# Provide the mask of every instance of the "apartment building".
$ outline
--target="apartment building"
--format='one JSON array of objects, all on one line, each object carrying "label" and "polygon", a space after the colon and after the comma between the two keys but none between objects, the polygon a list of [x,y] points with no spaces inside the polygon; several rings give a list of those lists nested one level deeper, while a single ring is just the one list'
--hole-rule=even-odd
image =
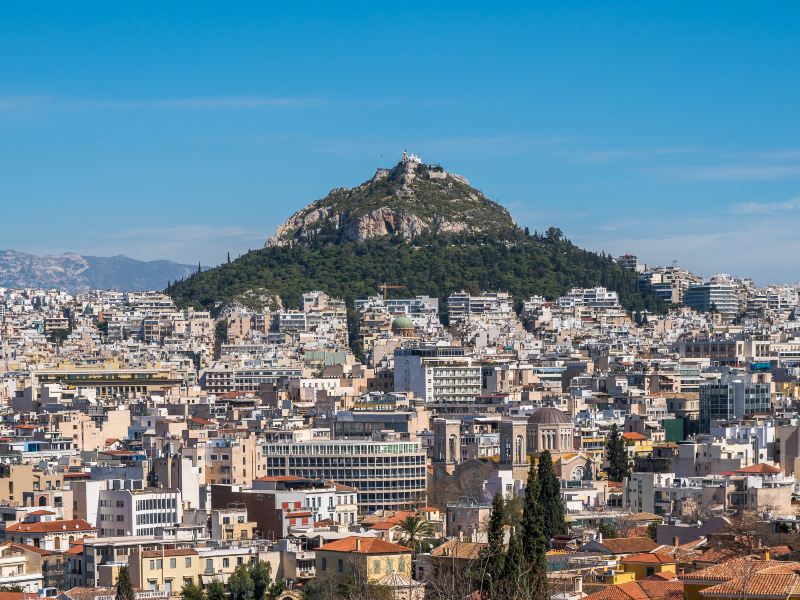
[{"label": "apartment building", "polygon": [[445,346],[416,346],[396,349],[394,355],[394,392],[412,392],[415,397],[422,398],[428,403],[445,403],[472,402],[481,394],[483,380],[481,366],[473,363],[473,359],[465,354],[464,348]]},{"label": "apartment building", "polygon": [[380,509],[393,510],[410,509],[424,501],[426,490],[426,453],[418,441],[404,441],[389,438],[381,440],[323,440],[307,442],[283,443],[266,443],[261,447],[268,477],[289,476],[300,477],[305,479],[333,481],[359,490],[357,501],[359,512],[364,513]]},{"label": "apartment building", "polygon": [[148,488],[142,480],[117,480],[108,481],[108,489],[99,491],[98,524],[101,536],[154,535],[165,528],[181,523],[183,512],[180,490],[174,489]]},{"label": "apartment building", "polygon": [[707,383],[700,386],[700,418],[699,425],[701,433],[710,433],[712,422],[716,420],[734,420],[761,413],[768,413],[772,411],[771,377],[769,373],[757,372],[744,372],[737,370],[726,368],[722,372],[719,382]]}]

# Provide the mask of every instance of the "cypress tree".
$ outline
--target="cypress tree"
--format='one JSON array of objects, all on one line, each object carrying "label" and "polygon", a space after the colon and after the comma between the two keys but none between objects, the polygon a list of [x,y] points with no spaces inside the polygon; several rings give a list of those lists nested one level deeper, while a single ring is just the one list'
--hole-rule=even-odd
[{"label": "cypress tree", "polygon": [[525,492],[525,500],[522,521],[522,551],[526,566],[529,571],[530,587],[530,600],[547,600],[547,578],[546,549],[547,541],[544,535],[542,508],[539,503],[540,487],[535,463],[532,459]]},{"label": "cypress tree", "polygon": [[120,570],[116,585],[115,596],[116,600],[134,600],[135,594],[132,584],[127,566],[123,566]]},{"label": "cypress tree", "polygon": [[543,515],[544,535],[549,542],[556,535],[566,533],[565,512],[564,506],[560,491],[560,483],[554,471],[551,456],[547,449],[540,455],[538,463],[539,501]]},{"label": "cypress tree", "polygon": [[617,482],[622,482],[624,478],[630,476],[630,467],[624,442],[619,432],[616,424],[613,424],[607,437],[606,444],[606,457],[609,465],[607,471],[608,479]]},{"label": "cypress tree", "polygon": [[487,532],[487,539],[488,543],[485,549],[486,569],[492,578],[492,582],[498,581],[502,577],[505,557],[504,534],[504,502],[501,494],[498,490],[494,497]]}]

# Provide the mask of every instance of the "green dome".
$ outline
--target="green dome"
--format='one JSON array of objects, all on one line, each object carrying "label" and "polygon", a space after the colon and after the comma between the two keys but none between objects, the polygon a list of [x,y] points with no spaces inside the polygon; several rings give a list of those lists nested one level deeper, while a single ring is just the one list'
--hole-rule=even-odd
[{"label": "green dome", "polygon": [[407,330],[413,330],[414,326],[413,321],[407,316],[402,315],[397,317],[393,320],[391,325],[392,331],[397,332]]}]

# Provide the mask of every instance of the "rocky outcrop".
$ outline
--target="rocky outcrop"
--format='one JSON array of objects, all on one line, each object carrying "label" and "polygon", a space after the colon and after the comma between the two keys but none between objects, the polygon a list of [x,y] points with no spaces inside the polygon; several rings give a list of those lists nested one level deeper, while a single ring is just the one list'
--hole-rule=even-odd
[{"label": "rocky outcrop", "polygon": [[267,242],[267,246],[280,246],[322,240],[327,243],[358,242],[380,236],[395,235],[409,240],[426,233],[464,233],[487,234],[502,237],[516,232],[517,228],[506,209],[485,197],[481,192],[471,187],[465,177],[449,173],[437,165],[425,165],[417,157],[404,155],[403,160],[391,169],[378,169],[373,177],[355,188],[336,188],[325,197],[312,203],[290,217]]}]

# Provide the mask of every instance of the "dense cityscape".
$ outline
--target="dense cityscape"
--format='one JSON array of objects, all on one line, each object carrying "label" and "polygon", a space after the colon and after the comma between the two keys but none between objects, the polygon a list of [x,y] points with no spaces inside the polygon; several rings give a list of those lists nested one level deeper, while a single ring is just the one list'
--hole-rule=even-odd
[{"label": "dense cityscape", "polygon": [[0,6],[0,600],[800,600],[800,77],[800,3],[720,1],[458,2],[59,2],[37,0]]},{"label": "dense cityscape", "polygon": [[800,287],[757,287],[752,281],[720,275],[706,281],[676,265],[650,268],[627,254],[614,260],[671,307],[662,314],[625,311],[614,290],[576,288],[557,298],[530,297],[518,306],[505,291],[453,292],[442,302],[431,296],[403,297],[402,286],[388,283],[351,306],[320,291],[307,291],[297,308],[283,307],[279,298],[228,302],[213,311],[179,307],[164,292],[68,291],[0,288],[0,335],[2,419],[0,497],[4,546],[0,586],[10,591],[82,600],[117,594],[122,574],[138,598],[252,598],[278,598],[373,597],[401,599],[463,598],[475,593],[494,598],[726,598],[731,588],[763,598],[792,598],[800,589],[797,570],[800,443]]}]

